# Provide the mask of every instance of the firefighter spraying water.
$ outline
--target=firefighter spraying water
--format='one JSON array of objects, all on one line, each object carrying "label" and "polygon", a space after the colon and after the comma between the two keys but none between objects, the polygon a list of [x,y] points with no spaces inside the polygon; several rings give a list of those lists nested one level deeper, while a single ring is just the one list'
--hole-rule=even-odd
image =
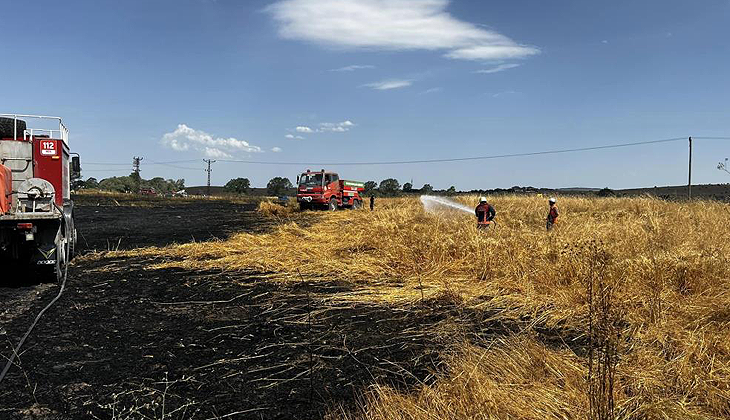
[{"label": "firefighter spraying water", "polygon": [[496,211],[493,206],[488,203],[486,197],[480,197],[480,201],[475,209],[475,213],[477,220],[477,228],[485,230],[490,228],[490,226],[495,225],[494,219],[496,215]]},{"label": "firefighter spraying water", "polygon": [[493,206],[488,203],[485,197],[481,197],[479,205],[473,210],[467,206],[441,197],[423,195],[419,198],[427,212],[435,212],[439,210],[454,210],[470,214],[475,214],[477,218],[477,229],[487,229],[491,226],[496,226],[494,219],[496,212]]}]

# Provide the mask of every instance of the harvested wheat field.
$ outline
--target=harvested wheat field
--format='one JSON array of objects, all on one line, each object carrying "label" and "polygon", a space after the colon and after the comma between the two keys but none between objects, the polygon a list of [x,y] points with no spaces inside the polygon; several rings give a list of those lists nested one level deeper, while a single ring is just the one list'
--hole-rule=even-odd
[{"label": "harvested wheat field", "polygon": [[[329,296],[329,304],[372,302],[391,306],[399,311],[437,302],[471,314],[483,327],[446,322],[429,332],[453,344],[443,350],[435,379],[415,385],[407,393],[379,383],[365,390],[359,409],[329,413],[334,417],[377,419],[410,418],[580,418],[591,412],[599,416],[613,412],[617,418],[727,418],[730,414],[730,253],[729,205],[715,202],[667,202],[650,198],[612,199],[560,198],[562,216],[558,227],[548,234],[543,227],[545,204],[541,197],[489,197],[498,210],[498,229],[484,233],[478,232],[467,214],[426,214],[416,198],[383,200],[377,211],[322,213],[322,220],[306,229],[285,220],[302,215],[271,206],[285,222],[268,234],[238,234],[225,241],[140,250],[141,254],[164,258],[155,268],[197,270],[249,271],[269,273],[267,281],[287,283],[340,280],[352,285],[351,290]],[[504,325],[509,333],[493,335],[494,325]],[[459,197],[460,202],[473,205],[477,197]],[[260,211],[272,211],[264,203]]]},{"label": "harvested wheat field", "polygon": [[[173,244],[161,239],[158,246],[89,253],[75,261],[70,271],[70,291],[46,325],[41,325],[20,359],[24,370],[10,371],[11,391],[0,391],[2,401],[17,400],[7,411],[23,418],[38,409],[49,418],[143,418],[166,419],[252,418],[405,419],[496,419],[595,418],[718,419],[730,417],[730,251],[729,204],[708,201],[668,202],[651,198],[608,199],[559,197],[560,220],[553,232],[544,231],[545,198],[523,196],[487,197],[497,210],[498,228],[485,232],[477,231],[472,214],[449,212],[426,213],[417,197],[378,200],[376,211],[303,212],[267,202],[237,217],[252,227],[214,239]],[[13,338],[21,333],[32,311],[7,328]],[[463,196],[454,199],[471,207],[478,197]],[[188,230],[195,221],[181,219]]]}]

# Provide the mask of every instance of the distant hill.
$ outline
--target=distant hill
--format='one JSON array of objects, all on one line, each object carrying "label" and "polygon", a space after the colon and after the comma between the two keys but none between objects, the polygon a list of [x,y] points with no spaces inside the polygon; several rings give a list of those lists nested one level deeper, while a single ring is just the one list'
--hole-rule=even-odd
[{"label": "distant hill", "polygon": [[570,187],[566,188],[558,188],[557,191],[562,192],[596,192],[600,190],[600,188],[575,187]]},{"label": "distant hill", "polygon": [[[648,194],[663,198],[683,198],[687,197],[687,185],[680,186],[668,186],[630,189],[614,190],[622,195],[632,196]],[[702,185],[692,185],[692,194],[693,198],[705,198],[721,200],[725,201],[730,199],[730,184],[702,184]]]}]

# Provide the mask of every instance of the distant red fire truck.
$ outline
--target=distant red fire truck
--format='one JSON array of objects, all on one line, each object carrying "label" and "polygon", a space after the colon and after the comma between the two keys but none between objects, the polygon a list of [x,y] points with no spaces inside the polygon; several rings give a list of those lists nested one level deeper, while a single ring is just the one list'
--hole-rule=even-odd
[{"label": "distant red fire truck", "polygon": [[[74,221],[73,203],[70,196],[70,179],[81,174],[79,156],[72,157],[69,148],[69,131],[59,117],[12,114],[0,114],[0,259],[2,267],[15,266],[29,266],[35,269],[26,272],[34,276],[21,280],[42,281],[60,281],[64,267],[73,256],[77,239]],[[25,120],[31,120],[35,123],[53,128],[28,128]],[[3,276],[0,282],[11,280]]]},{"label": "distant red fire truck", "polygon": [[362,198],[360,194],[364,189],[364,183],[356,181],[341,180],[338,174],[333,172],[328,172],[323,169],[318,172],[313,172],[308,170],[297,177],[297,199],[301,210],[317,208],[324,208],[334,211],[340,208],[358,209],[362,207]]}]

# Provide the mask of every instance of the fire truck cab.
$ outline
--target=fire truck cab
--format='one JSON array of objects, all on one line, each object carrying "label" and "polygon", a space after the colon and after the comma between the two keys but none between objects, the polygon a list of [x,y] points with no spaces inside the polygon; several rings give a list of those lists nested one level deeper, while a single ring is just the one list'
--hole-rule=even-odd
[{"label": "fire truck cab", "polygon": [[[74,254],[77,238],[74,220],[74,207],[70,195],[70,178],[80,176],[80,162],[78,156],[72,157],[69,148],[69,131],[59,117],[13,114],[0,114],[0,259],[3,267],[11,266],[31,268],[20,272],[28,278],[7,280],[39,282],[44,281],[60,281],[65,266]],[[31,128],[26,125],[26,120],[34,122],[45,128]]]},{"label": "fire truck cab", "polygon": [[329,210],[334,211],[340,208],[357,209],[361,208],[362,204],[362,198],[360,194],[364,189],[364,184],[357,181],[340,180],[338,173],[328,172],[323,169],[319,172],[314,172],[308,170],[297,177],[297,200],[301,210],[317,208],[326,208]]}]

